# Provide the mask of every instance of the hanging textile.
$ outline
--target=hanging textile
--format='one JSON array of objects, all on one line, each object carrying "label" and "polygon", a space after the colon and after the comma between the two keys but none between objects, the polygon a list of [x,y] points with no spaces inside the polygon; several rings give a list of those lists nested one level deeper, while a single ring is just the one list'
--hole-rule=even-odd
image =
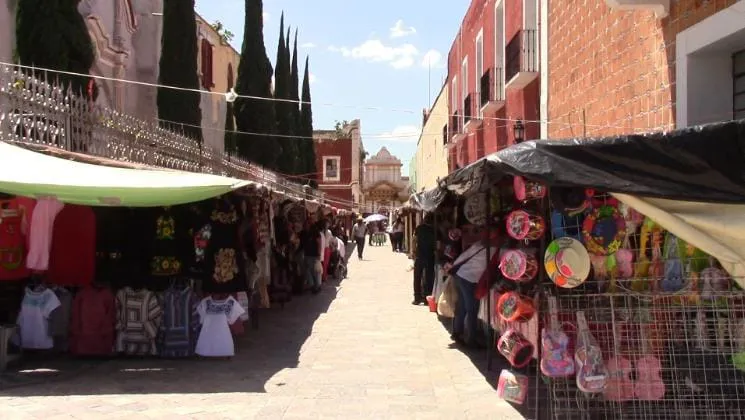
[{"label": "hanging textile", "polygon": [[163,312],[163,316],[158,335],[158,345],[160,357],[176,358],[193,356],[199,329],[199,316],[197,312],[198,298],[190,287],[178,288],[172,286],[164,292],[161,299]]},{"label": "hanging textile", "polygon": [[95,275],[96,229],[95,213],[90,207],[74,205],[66,205],[57,216],[54,222],[49,265],[47,276],[49,282],[57,285],[70,286],[82,286],[92,284]]},{"label": "hanging textile", "polygon": [[119,291],[116,296],[117,312],[117,330],[116,351],[131,355],[156,355],[156,339],[162,316],[162,309],[155,294],[148,290],[135,290],[128,287]]},{"label": "hanging textile", "polygon": [[230,328],[230,325],[236,322],[244,311],[238,301],[231,296],[223,300],[218,300],[208,297],[202,300],[197,308],[202,326],[196,347],[196,354],[208,357],[230,357],[234,355],[234,343]]},{"label": "hanging textile", "polygon": [[29,271],[26,266],[26,254],[28,247],[28,235],[30,220],[35,203],[32,199],[25,199],[30,202],[24,204],[21,198],[0,201],[0,280],[19,280],[29,276]]},{"label": "hanging textile", "polygon": [[98,356],[110,355],[113,351],[115,340],[115,328],[117,320],[115,297],[111,290],[96,285],[85,287],[76,294],[73,302],[70,326],[70,341],[69,345],[71,354],[77,355]]},{"label": "hanging textile", "polygon": [[21,311],[18,317],[17,323],[19,327],[19,335],[20,339],[17,341],[20,346],[27,349],[49,349],[53,347],[54,342],[49,330],[49,320],[52,313],[56,308],[60,306],[60,301],[52,290],[45,288],[41,290],[35,290],[31,288],[26,288],[24,297],[21,306]]},{"label": "hanging textile", "polygon": [[29,242],[29,248],[26,260],[26,265],[29,269],[39,271],[45,271],[48,269],[53,230],[54,220],[65,205],[54,198],[43,198],[37,201],[30,223]]},{"label": "hanging textile", "polygon": [[238,241],[240,219],[234,204],[221,199],[210,214],[211,236],[205,257],[207,270],[205,274],[203,289],[204,293],[235,293],[248,290],[245,279],[243,256]]}]

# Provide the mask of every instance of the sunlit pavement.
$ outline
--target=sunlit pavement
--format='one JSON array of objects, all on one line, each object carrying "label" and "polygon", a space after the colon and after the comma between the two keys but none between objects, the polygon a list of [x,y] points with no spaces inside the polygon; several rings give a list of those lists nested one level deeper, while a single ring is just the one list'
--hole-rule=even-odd
[{"label": "sunlit pavement", "polygon": [[366,247],[365,261],[358,261],[354,255],[349,266],[349,278],[340,283],[327,284],[321,295],[296,297],[284,309],[274,308],[262,313],[259,331],[250,330],[237,341],[237,355],[231,360],[118,360],[99,363],[76,374],[38,383],[0,389],[0,419],[132,419],[136,418],[263,419],[522,419],[512,407],[498,399],[491,383],[497,372],[490,372],[488,381],[474,364],[481,364],[486,356],[482,352],[469,356],[451,346],[447,331],[427,307],[412,307],[411,273],[406,270],[409,262],[403,254],[393,254],[388,247]]}]

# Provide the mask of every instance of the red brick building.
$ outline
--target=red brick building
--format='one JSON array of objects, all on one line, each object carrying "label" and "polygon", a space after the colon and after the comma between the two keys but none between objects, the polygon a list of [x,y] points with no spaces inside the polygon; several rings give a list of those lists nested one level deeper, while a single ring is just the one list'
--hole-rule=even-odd
[{"label": "red brick building", "polygon": [[745,2],[732,0],[552,0],[548,14],[548,90],[549,94],[548,117],[552,122],[547,129],[550,138],[598,136],[649,131],[668,130],[697,124],[745,117]]},{"label": "red brick building", "polygon": [[316,165],[318,172],[316,177],[320,190],[326,194],[326,198],[332,206],[342,209],[358,212],[361,199],[361,178],[362,174],[361,157],[362,146],[359,120],[354,120],[340,130],[314,130],[314,147],[316,158]]},{"label": "red brick building", "polygon": [[516,120],[525,121],[523,140],[539,138],[540,125],[531,121],[540,120],[539,13],[539,0],[472,0],[448,55],[449,122],[448,126],[449,148],[449,170],[465,165],[513,143]]}]

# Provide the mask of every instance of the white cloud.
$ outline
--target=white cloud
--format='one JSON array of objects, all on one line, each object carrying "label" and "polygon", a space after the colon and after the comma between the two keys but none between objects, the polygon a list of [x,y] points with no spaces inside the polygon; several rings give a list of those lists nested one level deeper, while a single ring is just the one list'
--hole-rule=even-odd
[{"label": "white cloud", "polygon": [[417,142],[421,132],[421,128],[413,125],[403,125],[395,127],[391,132],[386,132],[377,139],[383,144],[390,143],[415,143]]},{"label": "white cloud", "polygon": [[404,37],[416,34],[416,29],[412,26],[406,26],[403,20],[399,19],[391,29],[390,27],[390,38],[397,38]]},{"label": "white cloud", "polygon": [[301,48],[310,49],[317,47],[315,46],[317,45],[311,42],[306,42],[308,43],[303,43],[301,46]]},{"label": "white cloud", "polygon": [[431,49],[425,53],[422,58],[421,66],[425,68],[437,68],[444,67],[444,63],[442,61],[442,55],[439,51],[434,49]]},{"label": "white cloud", "polygon": [[318,80],[314,73],[310,73],[309,76],[309,84],[311,85],[315,84]]},{"label": "white cloud", "polygon": [[370,62],[387,62],[394,68],[399,69],[411,67],[415,63],[415,59],[419,54],[418,48],[411,44],[404,44],[397,46],[391,46],[383,44],[380,40],[375,39],[371,39],[353,48],[330,46],[329,51],[341,53],[345,57],[364,60]]},{"label": "white cloud", "polygon": [[263,12],[262,17],[264,22],[271,20],[271,14],[270,14],[267,12]]}]

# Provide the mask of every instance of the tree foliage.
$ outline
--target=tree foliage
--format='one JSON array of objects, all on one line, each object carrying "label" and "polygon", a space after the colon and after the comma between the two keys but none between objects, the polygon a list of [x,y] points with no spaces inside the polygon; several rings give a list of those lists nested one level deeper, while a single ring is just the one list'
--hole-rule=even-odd
[{"label": "tree foliage", "polygon": [[315,152],[312,138],[313,132],[313,123],[309,74],[309,57],[306,57],[304,74],[302,86],[302,100],[300,116],[300,135],[303,137],[301,141],[304,146],[303,153],[305,157],[306,166],[303,172],[308,175],[309,180],[315,182],[317,169]]},{"label": "tree foliage", "polygon": [[[199,89],[199,77],[197,71],[197,58],[198,54],[196,21],[194,15],[195,0],[164,0],[163,7],[163,29],[161,41],[162,46],[159,67],[159,85],[178,87],[189,89]],[[200,92],[180,90],[164,87],[159,87],[157,93],[157,108],[161,126],[170,129],[182,130],[187,136],[197,139],[201,143],[203,139],[201,126],[202,120],[200,104]]]},{"label": "tree foliage", "polygon": [[278,171],[288,174],[293,174],[297,173],[297,168],[298,150],[296,141],[293,137],[295,129],[295,125],[293,107],[295,105],[289,102],[291,89],[290,85],[291,79],[289,44],[289,39],[286,39],[284,25],[284,14],[281,15],[280,26],[274,77],[275,83],[274,96],[278,101],[275,102],[276,115],[276,133],[282,136],[277,138],[280,145],[282,153],[282,158],[278,163]]},{"label": "tree foliage", "polygon": [[225,27],[221,21],[218,20],[211,24],[211,26],[219,35],[224,43],[230,43],[234,37],[234,33],[229,30]]},{"label": "tree foliage", "polygon": [[244,36],[236,86],[235,90],[237,94],[245,96],[235,99],[235,117],[238,130],[244,133],[237,134],[236,139],[238,154],[242,157],[272,169],[276,167],[277,160],[281,152],[279,145],[273,136],[275,124],[275,103],[271,101],[272,95],[271,87],[272,67],[266,52],[263,37],[263,0],[245,0],[245,13]]},{"label": "tree foliage", "polygon": [[[77,8],[79,0],[18,0],[16,12],[16,55],[20,64],[88,75],[95,58],[93,43],[83,18]],[[56,78],[65,88],[70,87],[75,94],[81,94],[85,92],[89,78],[84,76],[76,76],[58,73],[46,76],[52,81]],[[35,74],[40,77],[40,71]]]}]

